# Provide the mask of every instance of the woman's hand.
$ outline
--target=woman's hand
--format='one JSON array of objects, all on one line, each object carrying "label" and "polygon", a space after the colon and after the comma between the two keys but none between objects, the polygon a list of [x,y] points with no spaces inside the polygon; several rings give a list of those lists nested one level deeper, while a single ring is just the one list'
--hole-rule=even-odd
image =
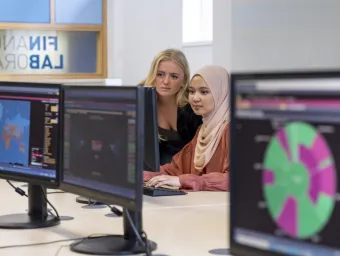
[{"label": "woman's hand", "polygon": [[148,182],[152,177],[156,177],[154,176],[158,174],[154,172],[144,171],[143,172],[143,182]]},{"label": "woman's hand", "polygon": [[175,176],[163,175],[159,175],[161,176],[156,176],[150,179],[146,184],[147,186],[151,186],[158,187],[165,185],[173,187],[181,187],[181,186],[180,182],[179,177]]}]

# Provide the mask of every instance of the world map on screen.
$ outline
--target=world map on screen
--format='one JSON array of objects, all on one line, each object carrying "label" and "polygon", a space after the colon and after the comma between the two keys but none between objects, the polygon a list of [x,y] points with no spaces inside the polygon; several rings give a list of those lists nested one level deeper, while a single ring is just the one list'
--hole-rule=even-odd
[{"label": "world map on screen", "polygon": [[26,101],[8,100],[0,100],[0,129],[1,133],[0,144],[0,163],[7,163],[18,164],[28,166],[29,160],[29,145],[30,123],[30,102]]}]

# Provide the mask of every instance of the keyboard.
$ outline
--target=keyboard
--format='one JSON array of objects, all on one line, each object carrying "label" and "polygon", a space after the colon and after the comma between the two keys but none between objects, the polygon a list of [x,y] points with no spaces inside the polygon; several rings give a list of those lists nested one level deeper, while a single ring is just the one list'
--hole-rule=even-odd
[{"label": "keyboard", "polygon": [[153,197],[164,196],[170,196],[181,195],[185,195],[188,193],[184,191],[183,190],[170,188],[160,187],[157,188],[144,185],[143,188],[143,194],[149,196]]}]

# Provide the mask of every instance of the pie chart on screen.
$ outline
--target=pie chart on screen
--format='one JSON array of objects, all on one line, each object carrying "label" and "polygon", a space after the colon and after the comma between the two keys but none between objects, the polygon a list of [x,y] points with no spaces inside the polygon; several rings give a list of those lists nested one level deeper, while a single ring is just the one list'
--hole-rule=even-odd
[{"label": "pie chart on screen", "polygon": [[311,237],[321,231],[327,223],[332,214],[335,203],[336,187],[336,169],[334,160],[331,152],[325,139],[312,125],[302,122],[292,122],[281,128],[271,139],[266,149],[263,165],[263,177],[264,195],[270,215],[278,226],[281,229],[289,236],[302,239]]}]

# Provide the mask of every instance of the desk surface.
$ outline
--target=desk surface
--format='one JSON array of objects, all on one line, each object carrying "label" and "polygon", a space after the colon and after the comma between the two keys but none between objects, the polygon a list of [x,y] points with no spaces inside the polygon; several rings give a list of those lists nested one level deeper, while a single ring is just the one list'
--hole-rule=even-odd
[{"label": "desk surface", "polygon": [[[228,248],[228,214],[229,194],[224,192],[194,192],[184,196],[161,197],[157,198],[144,197],[143,223],[144,229],[150,239],[158,243],[158,248],[152,255],[184,256],[188,255],[203,256],[212,255],[209,251]],[[59,226],[33,230],[0,230],[0,247],[5,246],[23,244],[41,243],[58,240],[86,237],[92,234],[123,234],[122,217],[107,217],[106,214],[110,213],[109,208],[87,209],[75,202],[76,195],[66,194],[51,194],[47,197],[57,209],[61,216],[73,216],[75,220],[63,221]],[[53,256],[59,251],[58,256],[79,255],[70,251],[68,245],[72,242],[64,242],[48,245],[12,248],[1,250],[0,254],[6,256],[14,256],[21,255],[32,256],[40,255]],[[1,215],[26,212],[27,207],[27,198],[21,197],[5,182],[0,181],[0,191],[4,200],[0,211]]]}]

